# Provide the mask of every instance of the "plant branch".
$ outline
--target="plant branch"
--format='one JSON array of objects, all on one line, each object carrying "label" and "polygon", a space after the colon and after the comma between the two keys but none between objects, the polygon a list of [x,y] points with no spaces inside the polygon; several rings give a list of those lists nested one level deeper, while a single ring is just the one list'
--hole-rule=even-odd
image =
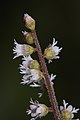
[{"label": "plant branch", "polygon": [[61,116],[58,106],[57,99],[56,98],[54,89],[52,85],[51,86],[50,78],[47,68],[45,62],[41,49],[37,36],[35,29],[33,32],[32,30],[32,35],[35,42],[36,47],[37,49],[38,55],[40,62],[42,71],[45,78],[45,84],[48,91],[49,98],[51,103],[51,107],[52,107],[55,120],[63,120],[61,117]]}]

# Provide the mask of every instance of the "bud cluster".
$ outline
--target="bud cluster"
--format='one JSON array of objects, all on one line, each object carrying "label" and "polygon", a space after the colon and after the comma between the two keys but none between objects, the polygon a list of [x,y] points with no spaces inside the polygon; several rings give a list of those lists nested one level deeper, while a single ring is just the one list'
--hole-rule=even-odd
[{"label": "bud cluster", "polygon": [[[65,106],[60,106],[60,109],[58,109],[58,105],[56,104],[57,102],[54,91],[53,86],[54,85],[53,80],[55,79],[56,75],[53,75],[53,73],[50,75],[48,74],[45,62],[44,63],[44,59],[47,59],[49,64],[54,59],[58,59],[60,58],[59,53],[61,52],[62,48],[63,47],[59,48],[56,44],[57,44],[57,40],[56,42],[54,37],[52,45],[51,44],[45,49],[43,54],[41,53],[40,48],[39,42],[37,38],[33,33],[35,33],[35,21],[32,17],[27,14],[24,14],[24,20],[26,28],[27,28],[31,30],[31,32],[22,31],[23,36],[26,42],[25,44],[21,44],[17,43],[15,39],[14,40],[14,45],[15,45],[13,49],[13,53],[14,55],[13,59],[15,59],[17,57],[22,56],[22,64],[19,65],[20,72],[23,76],[22,77],[22,81],[20,83],[24,85],[29,85],[31,87],[41,87],[42,83],[43,83],[45,87],[47,87],[48,92],[49,94],[49,98],[51,103],[51,107],[50,108],[48,107],[44,104],[40,103],[36,100],[37,101],[30,100],[30,104],[29,109],[25,112],[32,117],[31,120],[36,120],[34,119],[40,118],[48,114],[48,112],[53,112],[55,120],[72,120],[73,117],[74,119],[74,113],[78,113],[76,112],[80,109],[76,109],[71,106],[73,105],[69,105],[68,107],[65,107],[69,104],[64,101],[66,100],[63,100],[63,105]],[[31,57],[32,54],[37,51],[38,53],[38,55],[40,60],[39,62]],[[40,98],[41,96],[42,98],[42,93],[38,93]],[[29,45],[35,44],[36,48],[35,48],[32,46]],[[36,44],[36,39],[37,41],[38,44]],[[78,120],[80,119],[75,119]]]}]

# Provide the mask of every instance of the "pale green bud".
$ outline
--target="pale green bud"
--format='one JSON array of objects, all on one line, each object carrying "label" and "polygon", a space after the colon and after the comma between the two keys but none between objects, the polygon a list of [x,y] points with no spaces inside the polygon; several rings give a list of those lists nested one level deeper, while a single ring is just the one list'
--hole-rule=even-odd
[{"label": "pale green bud", "polygon": [[24,18],[25,24],[26,27],[31,30],[35,30],[35,21],[32,17],[27,14],[24,14]]},{"label": "pale green bud", "polygon": [[67,110],[63,110],[61,113],[62,117],[66,120],[72,120],[72,116],[71,112],[70,112]]},{"label": "pale green bud", "polygon": [[53,59],[54,57],[55,59],[55,50],[54,52],[52,48],[46,48],[44,52],[44,57],[49,60]]},{"label": "pale green bud", "polygon": [[22,31],[23,34],[25,38],[25,41],[29,44],[33,44],[34,42],[32,35],[30,32]]},{"label": "pale green bud", "polygon": [[[48,114],[49,110],[49,108],[44,104],[39,104],[39,106],[42,107],[42,113],[41,116],[46,116]],[[40,108],[36,111],[38,111],[40,109],[41,110]]]},{"label": "pale green bud", "polygon": [[39,70],[38,69],[39,80],[42,80],[43,76],[43,73]]},{"label": "pale green bud", "polygon": [[33,69],[40,69],[40,65],[37,60],[32,60],[30,63],[30,68]]},{"label": "pale green bud", "polygon": [[25,53],[27,56],[30,55],[35,51],[33,47],[29,45],[26,45],[25,48]]}]

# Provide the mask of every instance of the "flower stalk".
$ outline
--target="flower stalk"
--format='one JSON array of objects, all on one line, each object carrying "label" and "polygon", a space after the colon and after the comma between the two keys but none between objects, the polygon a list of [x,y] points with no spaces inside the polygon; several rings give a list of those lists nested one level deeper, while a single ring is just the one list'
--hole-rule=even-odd
[{"label": "flower stalk", "polygon": [[[55,79],[56,75],[53,75],[53,73],[50,75],[49,75],[45,61],[45,57],[48,61],[48,63],[52,62],[53,59],[59,59],[59,53],[62,49],[62,47],[60,48],[56,45],[58,41],[55,41],[55,38],[53,38],[53,42],[51,46],[51,44],[45,49],[43,55],[42,52],[39,42],[35,28],[35,21],[32,17],[27,14],[24,14],[24,18],[25,24],[26,27],[32,31],[30,32],[22,31],[23,34],[25,38],[27,44],[23,44],[18,44],[14,38],[14,43],[15,47],[13,49],[13,54],[15,54],[16,55],[12,58],[15,59],[15,58],[20,56],[24,57],[21,59],[23,60],[22,64],[19,65],[20,73],[23,75],[21,84],[25,85],[26,84],[30,86],[31,87],[41,87],[41,83],[45,84],[45,86],[47,90],[50,102],[51,102],[51,105],[52,106],[48,107],[44,104],[40,103],[36,100],[37,101],[33,101],[31,97],[30,101],[30,105],[29,108],[26,112],[29,116],[30,114],[32,118],[29,120],[37,120],[35,119],[40,118],[47,115],[49,113],[47,112],[52,112],[55,120],[72,120],[73,117],[74,119],[74,113],[77,113],[79,110],[79,108],[75,109],[76,108],[71,105],[67,105],[69,104],[64,101],[66,100],[63,100],[63,106],[59,106],[61,107],[59,109],[58,103],[56,98],[54,89],[53,84],[54,84],[53,81]],[[39,62],[36,60],[32,59],[31,55],[33,52],[37,52],[39,58]],[[28,44],[32,44],[35,43],[35,48],[29,45]],[[42,98],[42,93],[38,93],[40,99],[41,96]],[[78,120],[80,119],[76,119],[74,120]],[[40,65],[39,63],[40,61]]]},{"label": "flower stalk", "polygon": [[50,77],[47,69],[43,55],[41,49],[37,36],[35,29],[33,32],[32,30],[32,35],[35,42],[35,43],[37,50],[38,55],[40,62],[42,71],[45,78],[45,84],[48,91],[49,99],[50,97],[51,107],[52,107],[55,120],[62,120],[60,112],[58,108],[58,104],[56,98],[54,89],[50,82]]}]

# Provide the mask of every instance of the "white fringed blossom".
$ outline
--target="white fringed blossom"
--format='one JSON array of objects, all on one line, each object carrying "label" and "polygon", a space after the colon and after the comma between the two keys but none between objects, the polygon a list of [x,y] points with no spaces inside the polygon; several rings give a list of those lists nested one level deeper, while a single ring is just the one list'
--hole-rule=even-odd
[{"label": "white fringed blossom", "polygon": [[52,62],[52,59],[59,59],[60,57],[58,55],[61,50],[62,50],[62,46],[60,49],[57,45],[56,47],[57,41],[56,42],[54,37],[53,40],[52,46],[51,43],[48,48],[45,49],[44,53],[44,57],[50,61],[48,61],[49,63]]},{"label": "white fringed blossom", "polygon": [[[60,106],[60,111],[61,111],[61,114],[62,116],[65,120],[72,120],[72,118],[74,118],[74,113],[77,113],[79,111],[79,108],[78,109],[75,109],[75,107],[73,107],[72,105],[68,105],[68,103],[65,102],[65,100],[63,100],[63,106]],[[79,120],[79,119],[75,119],[75,120]],[[67,105],[68,105],[68,106]]]},{"label": "white fringed blossom", "polygon": [[33,100],[31,98],[30,105],[30,109],[29,109],[26,111],[28,115],[30,114],[32,118],[29,120],[37,120],[35,119],[40,118],[48,114],[48,110],[49,111],[47,106],[44,104],[40,104],[37,100],[33,102]]},{"label": "white fringed blossom", "polygon": [[27,72],[28,68],[33,69],[40,69],[40,65],[37,60],[33,60],[31,56],[30,55],[25,57],[24,55],[24,58],[21,59],[23,60],[22,64],[19,65],[20,73],[22,74],[26,74],[26,70]]},{"label": "white fringed blossom", "polygon": [[27,68],[26,70],[26,74],[22,76],[24,77],[23,78],[21,84],[25,85],[26,84],[30,86],[31,87],[40,87],[40,82],[43,78],[43,75],[41,71],[40,70],[32,69]]},{"label": "white fringed blossom", "polygon": [[12,58],[15,59],[16,57],[23,56],[28,56],[34,52],[34,48],[29,45],[23,44],[18,44],[14,38],[14,43],[15,47],[13,49],[13,54],[14,54],[16,55]]},{"label": "white fringed blossom", "polygon": [[28,56],[25,57],[25,56],[21,59],[23,60],[22,64],[19,65],[20,73],[22,74],[26,74],[29,69],[29,65],[32,60],[33,60],[31,56],[30,55]]}]

